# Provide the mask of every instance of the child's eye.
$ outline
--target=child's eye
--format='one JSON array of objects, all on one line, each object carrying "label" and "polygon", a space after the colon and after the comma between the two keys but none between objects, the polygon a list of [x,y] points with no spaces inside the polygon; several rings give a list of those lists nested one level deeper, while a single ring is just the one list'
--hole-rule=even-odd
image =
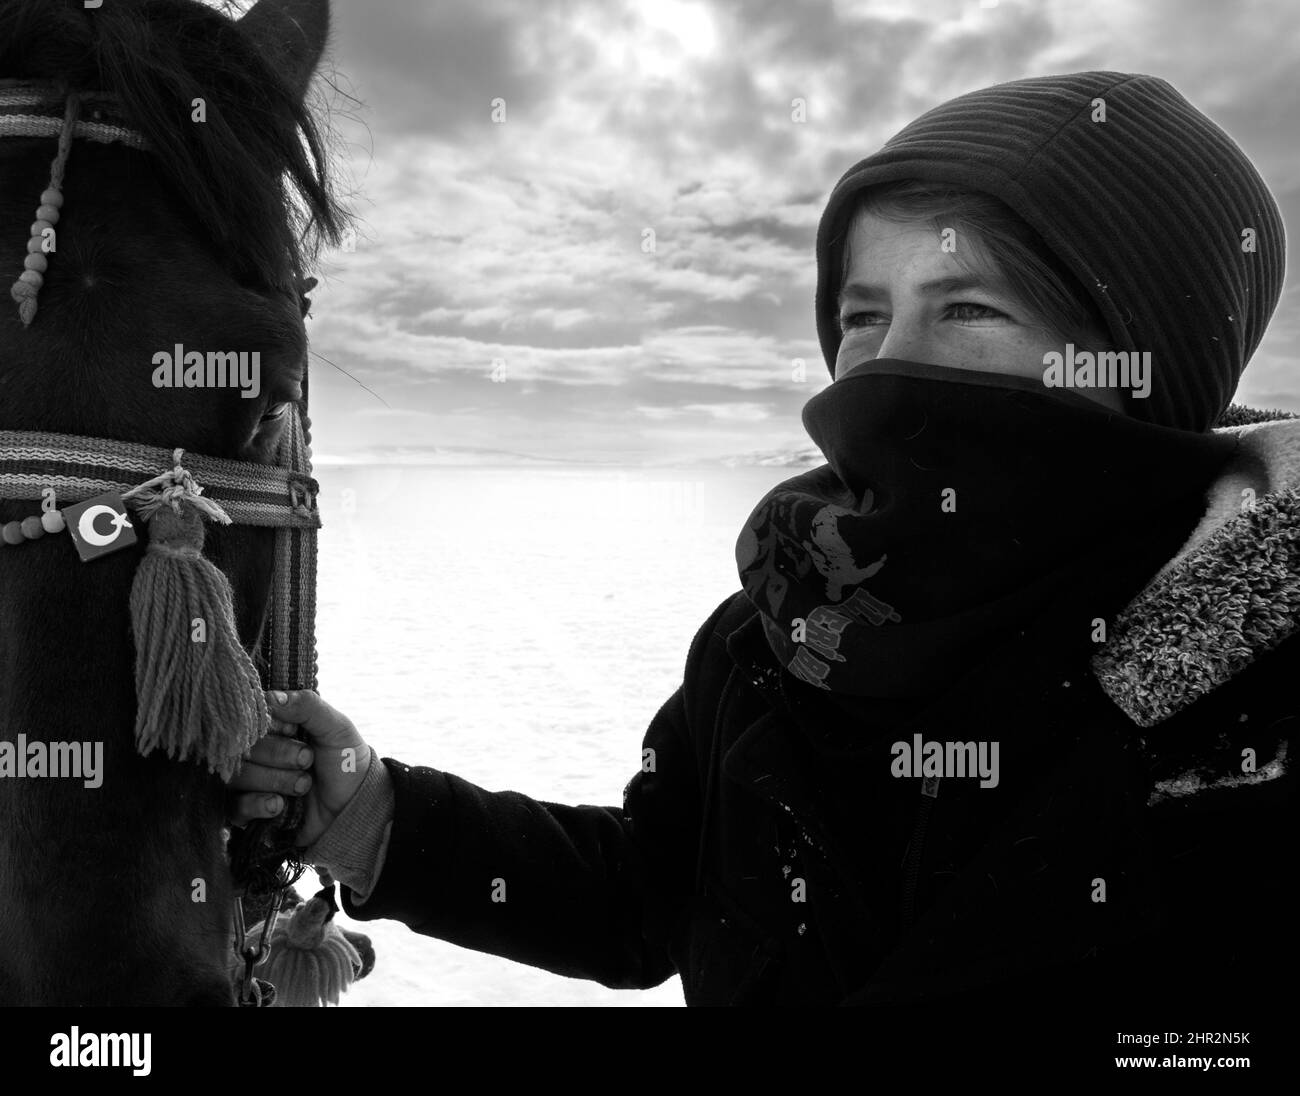
[{"label": "child's eye", "polygon": [[841,333],[866,325],[866,318],[871,317],[878,316],[878,313],[870,312],[855,312],[840,316],[839,323]]},{"label": "child's eye", "polygon": [[[976,320],[995,318],[1008,318],[1006,314],[990,307],[970,302],[955,302],[947,307],[948,316],[959,322],[970,322]],[[841,334],[859,328],[877,326],[881,321],[881,314],[877,312],[861,312],[846,313],[838,318]]]},{"label": "child's eye", "polygon": [[953,316],[957,319],[973,319],[997,317],[1005,317],[1005,314],[989,307],[969,302],[957,302],[948,307],[951,313],[960,310],[973,310],[975,314],[968,314],[963,317]]}]

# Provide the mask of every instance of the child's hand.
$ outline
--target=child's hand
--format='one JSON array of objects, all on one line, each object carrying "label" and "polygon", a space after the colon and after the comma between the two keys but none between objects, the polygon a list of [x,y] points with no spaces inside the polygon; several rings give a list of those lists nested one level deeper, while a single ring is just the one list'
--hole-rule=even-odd
[{"label": "child's hand", "polygon": [[[310,691],[277,694],[288,699],[279,704],[273,691],[265,695],[273,718],[272,729],[247,752],[243,765],[228,784],[233,792],[228,808],[230,824],[242,826],[254,819],[276,817],[284,808],[284,795],[304,795],[306,812],[294,842],[301,848],[312,845],[339,815],[361,785],[370,764],[371,751],[350,720]],[[292,738],[300,725],[305,732],[306,743]]]}]

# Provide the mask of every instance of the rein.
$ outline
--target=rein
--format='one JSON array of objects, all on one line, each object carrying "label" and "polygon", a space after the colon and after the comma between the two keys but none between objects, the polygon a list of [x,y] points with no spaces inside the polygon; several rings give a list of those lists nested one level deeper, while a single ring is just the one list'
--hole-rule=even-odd
[{"label": "rein", "polygon": [[[152,565],[141,602],[154,618],[165,618],[169,634],[190,621],[169,598],[195,585],[192,573],[180,581],[167,567],[193,565],[215,599],[225,587],[225,606],[213,603],[228,636],[233,632],[227,581],[201,554],[203,514],[232,524],[275,529],[271,602],[261,640],[261,659],[252,664],[233,633],[234,653],[259,681],[240,683],[248,700],[243,709],[227,704],[245,745],[257,740],[270,728],[263,698],[249,686],[290,691],[317,688],[315,633],[318,508],[318,483],[312,476],[305,374],[302,401],[293,404],[272,465],[236,461],[116,440],[29,431],[0,431],[0,500],[40,500],[52,522],[23,521],[21,538],[0,545],[0,551],[64,528],[63,515],[50,509],[91,501],[113,503],[90,508],[117,513],[115,533],[108,537],[88,520],[93,544],[127,549],[136,539],[119,535],[134,527],[125,517],[129,509],[150,522],[150,550],[141,561],[132,593],[133,619],[146,565]],[[57,255],[53,243],[62,203],[61,185],[73,138],[148,150],[146,139],[123,121],[115,96],[21,81],[0,81],[0,137],[54,137],[60,141],[48,188],[42,193],[22,275],[11,290],[25,327],[34,321],[44,273]],[[297,831],[304,809],[301,799],[286,797],[283,815],[232,831],[227,849],[235,890],[234,945],[244,969],[238,992],[239,1005],[266,1006],[275,1000],[275,987],[253,975],[253,968],[268,959],[270,936],[285,892],[304,870],[287,835]],[[266,910],[256,947],[246,943],[244,902]],[[155,704],[155,722],[175,731],[162,703]],[[137,749],[145,755],[159,744],[142,742],[137,724]],[[239,743],[226,743],[226,766],[230,761]],[[74,535],[82,561],[93,560]],[[184,682],[163,691],[169,695],[188,688]],[[187,698],[186,711],[193,716],[200,709]],[[183,548],[169,547],[167,538],[177,537]],[[184,742],[181,759],[194,743]],[[144,649],[137,630],[137,652]]]}]

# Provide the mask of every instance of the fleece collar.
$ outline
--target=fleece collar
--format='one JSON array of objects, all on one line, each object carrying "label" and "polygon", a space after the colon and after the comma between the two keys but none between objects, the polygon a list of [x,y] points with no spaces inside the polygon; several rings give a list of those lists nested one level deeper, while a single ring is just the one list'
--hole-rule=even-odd
[{"label": "fleece collar", "polygon": [[1204,515],[1180,551],[1146,584],[1115,621],[1108,641],[1090,661],[1103,691],[1136,724],[1146,729],[1162,722],[1227,681],[1300,629],[1300,416],[1222,428],[1214,432],[1236,437],[1237,450],[1207,491]]}]

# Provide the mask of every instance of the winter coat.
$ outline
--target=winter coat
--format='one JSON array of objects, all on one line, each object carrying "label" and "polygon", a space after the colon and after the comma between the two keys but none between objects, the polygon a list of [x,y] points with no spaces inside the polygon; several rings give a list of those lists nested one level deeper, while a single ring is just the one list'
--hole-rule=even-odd
[{"label": "winter coat", "polygon": [[[780,669],[766,644],[755,608],[738,592],[718,605],[691,642],[681,687],[658,709],[644,738],[642,768],[626,787],[622,806],[563,805],[482,789],[454,775],[385,758],[397,805],[382,872],[364,905],[345,887],[342,904],[351,918],[397,918],[416,932],[614,988],[650,988],[679,973],[687,1004],[898,1005],[907,1002],[1063,1004],[1172,998],[1222,1001],[1264,991],[1294,959],[1283,912],[1293,886],[1296,784],[1290,750],[1300,719],[1300,419],[1245,413],[1262,421],[1231,427],[1239,448],[1206,494],[1206,513],[1181,551],[1136,593],[1091,656],[1061,664],[1047,620],[1029,624],[896,731],[860,726],[817,690]],[[1001,772],[995,788],[969,778],[919,779],[891,774],[895,741],[998,740]]]}]

